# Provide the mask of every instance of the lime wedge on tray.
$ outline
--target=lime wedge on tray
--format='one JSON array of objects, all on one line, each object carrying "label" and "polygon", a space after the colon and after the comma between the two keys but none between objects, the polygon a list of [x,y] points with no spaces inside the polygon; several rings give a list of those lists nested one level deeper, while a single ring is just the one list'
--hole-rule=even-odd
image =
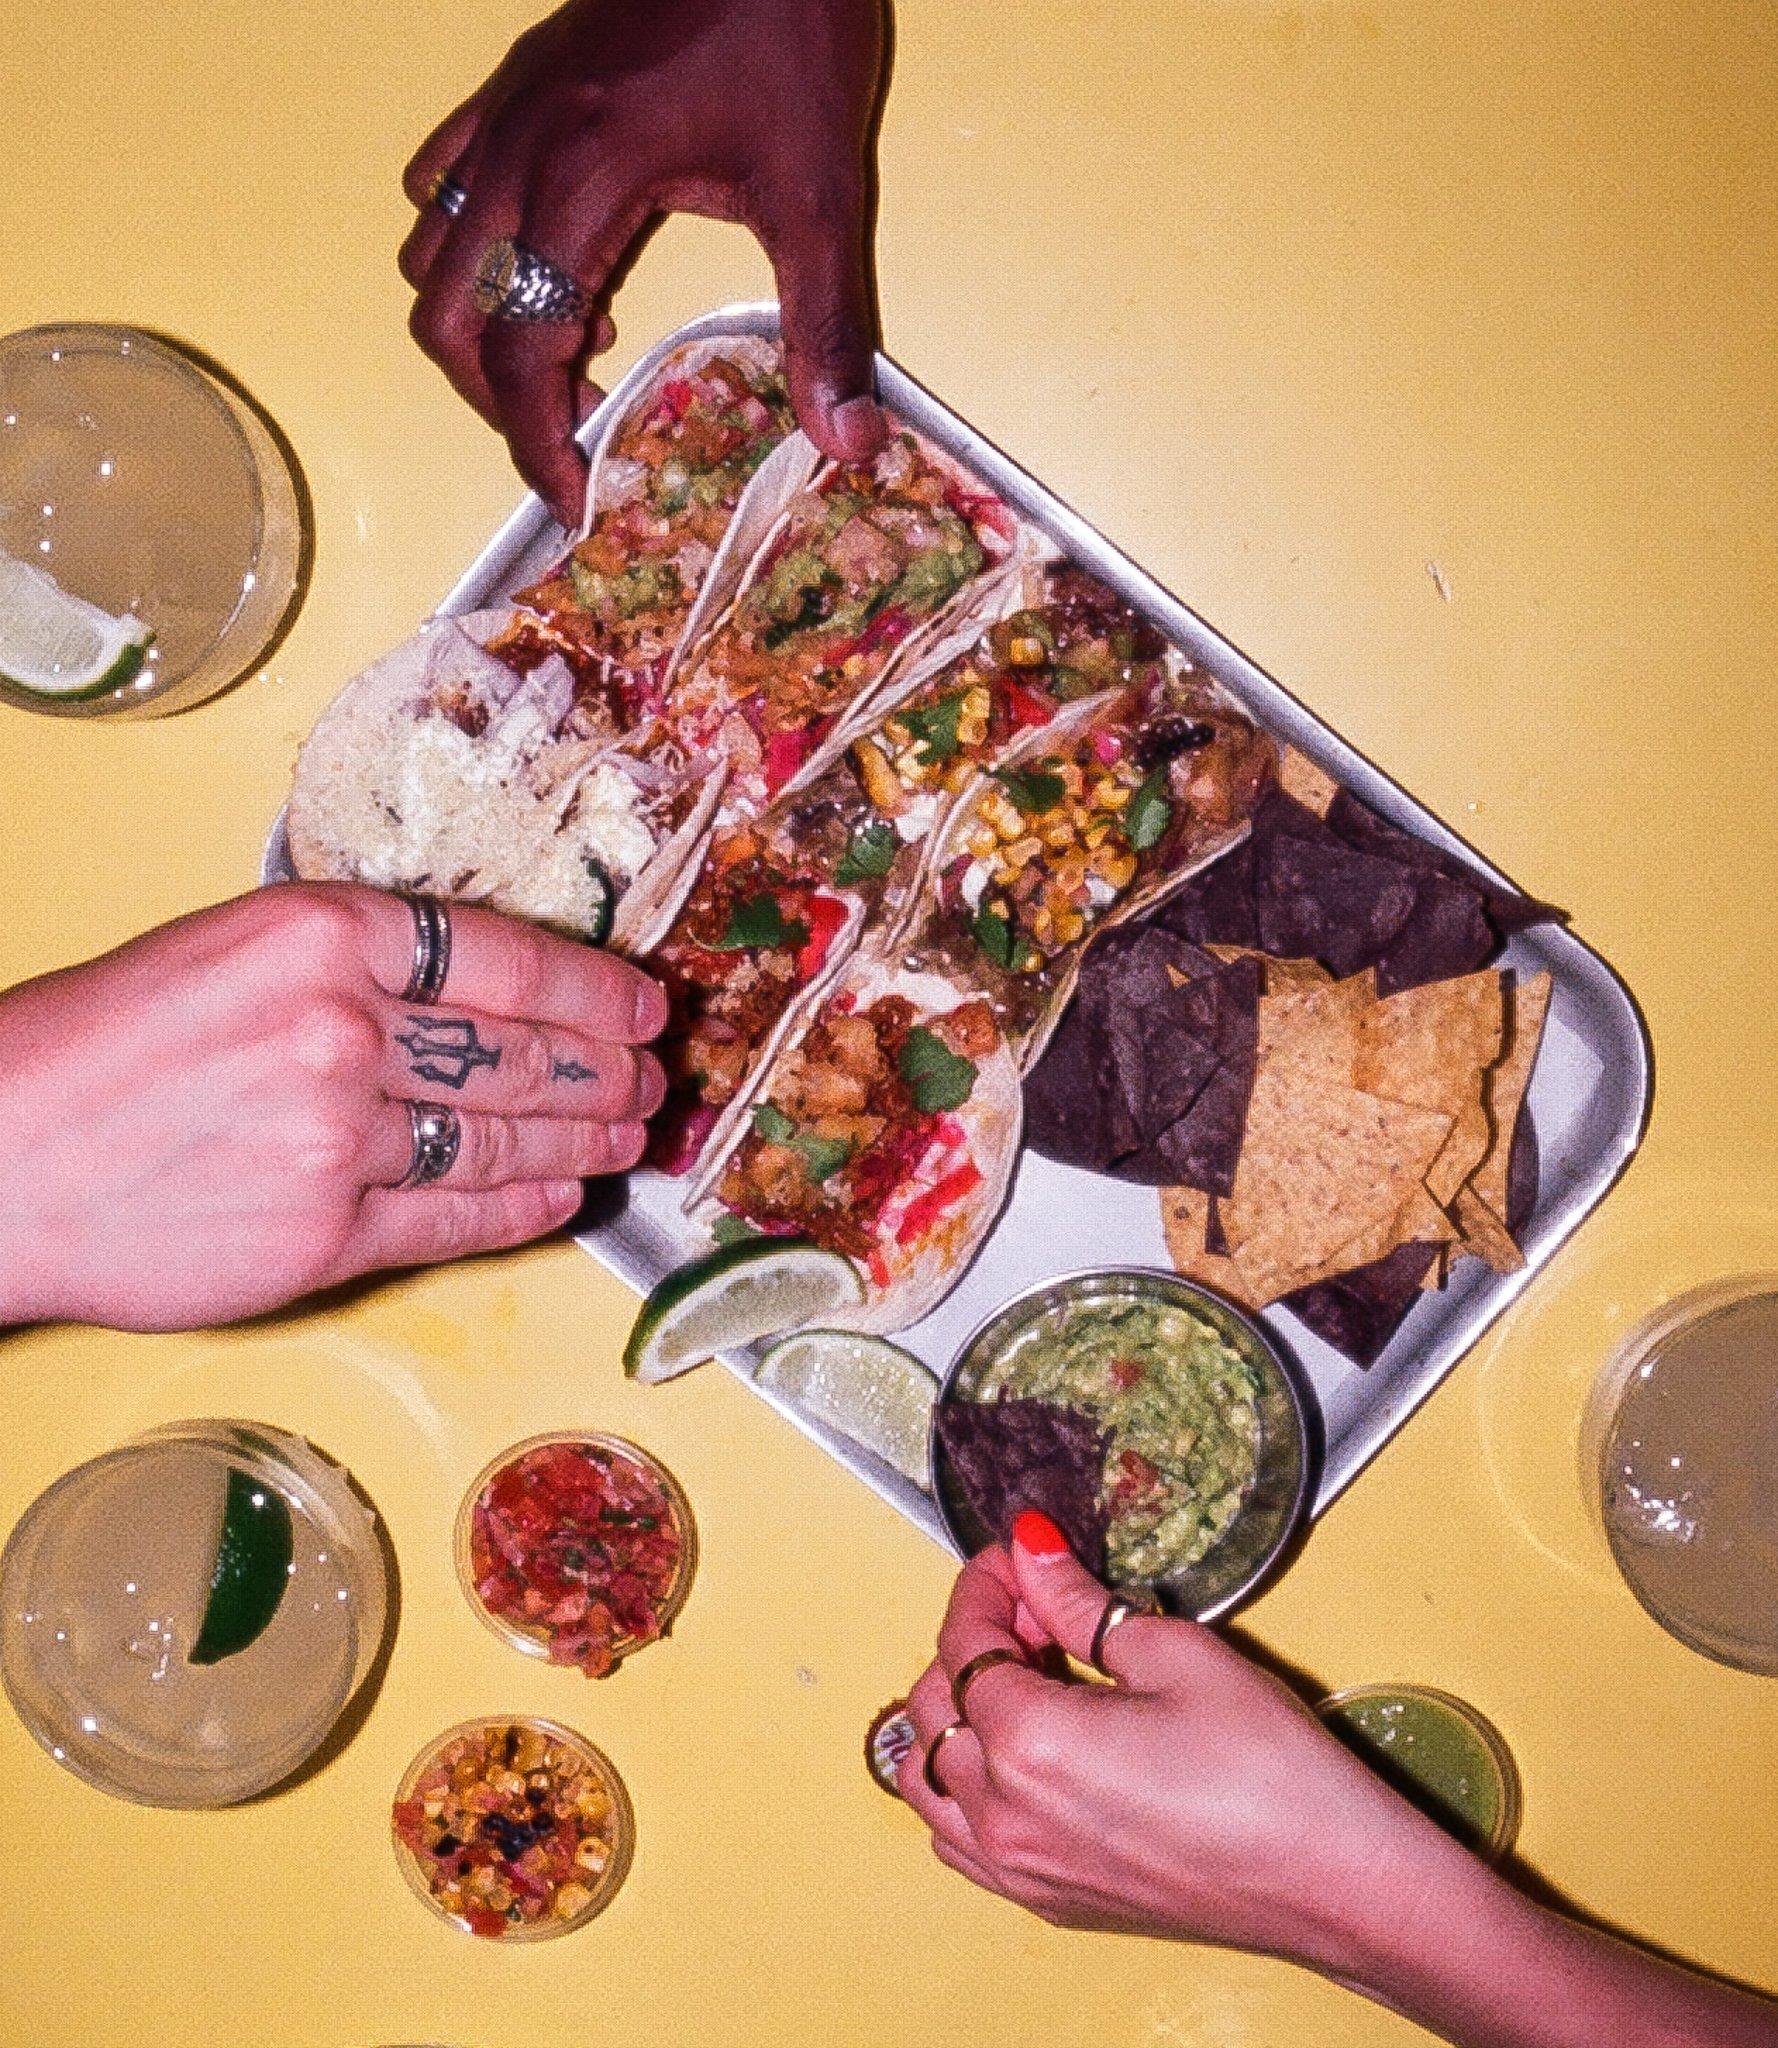
[{"label": "lime wedge on tray", "polygon": [[863,1281],[847,1258],[802,1240],[767,1237],[724,1245],[708,1256],[665,1275],[653,1288],[639,1315],[623,1354],[626,1374],[650,1385],[672,1378],[721,1352],[817,1319],[864,1300]]},{"label": "lime wedge on tray", "polygon": [[938,1387],[936,1376],[913,1354],[883,1338],[830,1329],[806,1329],[779,1341],[764,1357],[756,1375],[757,1383],[782,1397],[805,1416],[836,1429],[869,1450],[923,1489],[930,1486],[929,1426]]},{"label": "lime wedge on tray", "polygon": [[0,679],[37,694],[67,699],[91,698],[122,686],[141,670],[152,635],[149,629],[131,614],[113,615],[64,591],[48,572],[0,550]]},{"label": "lime wedge on tray", "polygon": [[257,1639],[273,1619],[288,1583],[293,1550],[293,1531],[289,1506],[273,1488],[231,1467],[221,1529],[209,1592],[199,1633],[187,1661],[208,1666],[245,1649]]}]

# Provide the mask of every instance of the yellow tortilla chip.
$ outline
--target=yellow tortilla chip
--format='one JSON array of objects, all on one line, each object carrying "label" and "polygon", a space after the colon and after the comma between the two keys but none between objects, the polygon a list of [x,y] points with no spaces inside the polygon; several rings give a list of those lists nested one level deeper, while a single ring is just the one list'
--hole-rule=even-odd
[{"label": "yellow tortilla chip", "polygon": [[1338,1249],[1317,1268],[1312,1268],[1293,1281],[1290,1292],[1382,1259],[1404,1243],[1433,1244],[1442,1252],[1460,1233],[1450,1217],[1431,1199],[1423,1186],[1412,1190],[1402,1208]]},{"label": "yellow tortilla chip", "polygon": [[1462,1238],[1462,1248],[1478,1255],[1496,1272],[1507,1273],[1521,1269],[1526,1262],[1522,1253],[1501,1218],[1469,1187],[1463,1187],[1457,1194],[1452,1211]]},{"label": "yellow tortilla chip", "polygon": [[1420,1283],[1421,1292],[1441,1291],[1447,1280],[1453,1255],[1453,1247],[1449,1244],[1441,1244]]},{"label": "yellow tortilla chip", "polygon": [[1206,1242],[1210,1197],[1202,1191],[1185,1185],[1160,1188],[1162,1227],[1169,1255],[1181,1275],[1222,1293],[1250,1308],[1257,1306],[1246,1295],[1240,1272],[1229,1257],[1207,1251]]},{"label": "yellow tortilla chip", "polygon": [[1485,1157],[1492,1140],[1492,1127],[1478,1092],[1476,1099],[1465,1104],[1457,1113],[1450,1136],[1427,1172],[1426,1185],[1431,1198],[1443,1207],[1448,1207],[1460,1189]]},{"label": "yellow tortilla chip", "polygon": [[1278,770],[1279,783],[1285,792],[1319,817],[1325,817],[1340,786],[1328,773],[1294,746],[1287,746],[1283,751]]},{"label": "yellow tortilla chip", "polygon": [[1500,975],[1492,969],[1423,985],[1380,1000],[1364,1018],[1363,1040],[1354,1072],[1355,1086],[1397,1100],[1456,1111],[1468,1096],[1480,1099],[1479,1073],[1500,1058],[1504,1013]]},{"label": "yellow tortilla chip", "polygon": [[1360,1045],[1363,1016],[1374,1000],[1374,980],[1368,972],[1342,982],[1304,983],[1267,992],[1258,1003],[1257,1071],[1278,1071],[1287,1066],[1319,1086],[1352,1086]]},{"label": "yellow tortilla chip", "polygon": [[1407,1205],[1450,1132],[1452,1118],[1443,1112],[1380,1098],[1350,1087],[1313,1085],[1299,1069],[1262,1067],[1256,1077],[1233,1194],[1219,1209],[1222,1228],[1249,1298],[1263,1304],[1295,1289],[1304,1275],[1345,1269],[1328,1261],[1342,1259],[1347,1247],[1393,1223]]},{"label": "yellow tortilla chip", "polygon": [[1264,989],[1268,992],[1304,985],[1323,985],[1333,982],[1334,976],[1312,958],[1276,958],[1250,947],[1216,942],[1207,944],[1203,949],[1224,963],[1250,958],[1261,962]]},{"label": "yellow tortilla chip", "polygon": [[1507,1179],[1511,1144],[1547,1019],[1552,979],[1547,972],[1516,980],[1510,992],[1508,1039],[1505,1055],[1485,1078],[1485,1099],[1491,1126],[1491,1146],[1473,1171],[1469,1181],[1478,1199],[1500,1219],[1507,1210]]}]

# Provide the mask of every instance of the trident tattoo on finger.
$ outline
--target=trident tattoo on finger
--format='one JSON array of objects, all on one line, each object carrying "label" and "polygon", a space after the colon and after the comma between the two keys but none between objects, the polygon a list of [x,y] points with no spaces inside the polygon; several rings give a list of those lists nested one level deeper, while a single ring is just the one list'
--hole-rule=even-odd
[{"label": "trident tattoo on finger", "polygon": [[460,1091],[476,1068],[496,1069],[502,1056],[500,1047],[483,1044],[472,1019],[445,1019],[409,1014],[410,1030],[396,1034],[396,1042],[408,1051],[411,1070],[417,1077]]}]

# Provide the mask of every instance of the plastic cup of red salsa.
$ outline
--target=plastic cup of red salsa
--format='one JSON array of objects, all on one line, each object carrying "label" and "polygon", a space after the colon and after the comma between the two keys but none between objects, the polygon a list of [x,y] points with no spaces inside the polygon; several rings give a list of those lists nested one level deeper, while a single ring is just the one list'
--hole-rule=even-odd
[{"label": "plastic cup of red salsa", "polygon": [[[403,1875],[418,1897],[442,1918],[466,1932],[507,1942],[546,1940],[584,1925],[608,1905],[627,1877],[636,1843],[634,1813],[626,1787],[609,1758],[578,1733],[551,1719],[530,1715],[498,1715],[460,1723],[430,1742],[409,1767],[398,1786],[392,1811],[392,1840]],[[597,1818],[586,1819],[563,1796],[571,1783],[597,1796]],[[504,1827],[523,1825],[526,1836],[492,1840],[488,1813]],[[467,1783],[454,1785],[454,1751]],[[504,1760],[512,1742],[524,1743],[508,1766]],[[484,1758],[492,1737],[494,1760]]]},{"label": "plastic cup of red salsa", "polygon": [[675,1477],[650,1454],[624,1438],[599,1432],[556,1432],[539,1435],[505,1449],[476,1476],[459,1509],[454,1539],[458,1575],[469,1602],[488,1628],[522,1652],[600,1677],[633,1651],[665,1635],[687,1598],[696,1563],[696,1530],[688,1499]]}]

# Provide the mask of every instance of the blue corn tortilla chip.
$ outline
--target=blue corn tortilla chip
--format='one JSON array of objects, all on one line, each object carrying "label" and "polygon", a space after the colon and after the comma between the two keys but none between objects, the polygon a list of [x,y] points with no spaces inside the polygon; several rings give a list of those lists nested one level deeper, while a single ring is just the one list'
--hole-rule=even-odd
[{"label": "blue corn tortilla chip", "polygon": [[983,1542],[1009,1542],[1015,1515],[1031,1508],[1045,1513],[1063,1530],[1077,1559],[1097,1576],[1103,1576],[1109,1516],[1100,1494],[1109,1436],[1090,1415],[1071,1407],[1035,1399],[1014,1397],[988,1402],[948,1399],[938,1409],[938,1439],[951,1478],[980,1528]]},{"label": "blue corn tortilla chip", "polygon": [[1026,1139],[1043,1156],[1152,1185],[1188,1184],[1226,1193],[1232,1188],[1257,1054],[1258,962],[1246,959],[1224,963],[1157,925],[1114,928],[1087,951],[1073,1004],[1042,1058],[1025,1081]]},{"label": "blue corn tortilla chip", "polygon": [[1359,851],[1381,854],[1406,865],[1441,874],[1480,894],[1490,921],[1498,933],[1507,937],[1540,921],[1565,921],[1566,912],[1521,892],[1486,882],[1457,857],[1393,825],[1343,788],[1336,794],[1324,818],[1327,825],[1342,841]]}]

